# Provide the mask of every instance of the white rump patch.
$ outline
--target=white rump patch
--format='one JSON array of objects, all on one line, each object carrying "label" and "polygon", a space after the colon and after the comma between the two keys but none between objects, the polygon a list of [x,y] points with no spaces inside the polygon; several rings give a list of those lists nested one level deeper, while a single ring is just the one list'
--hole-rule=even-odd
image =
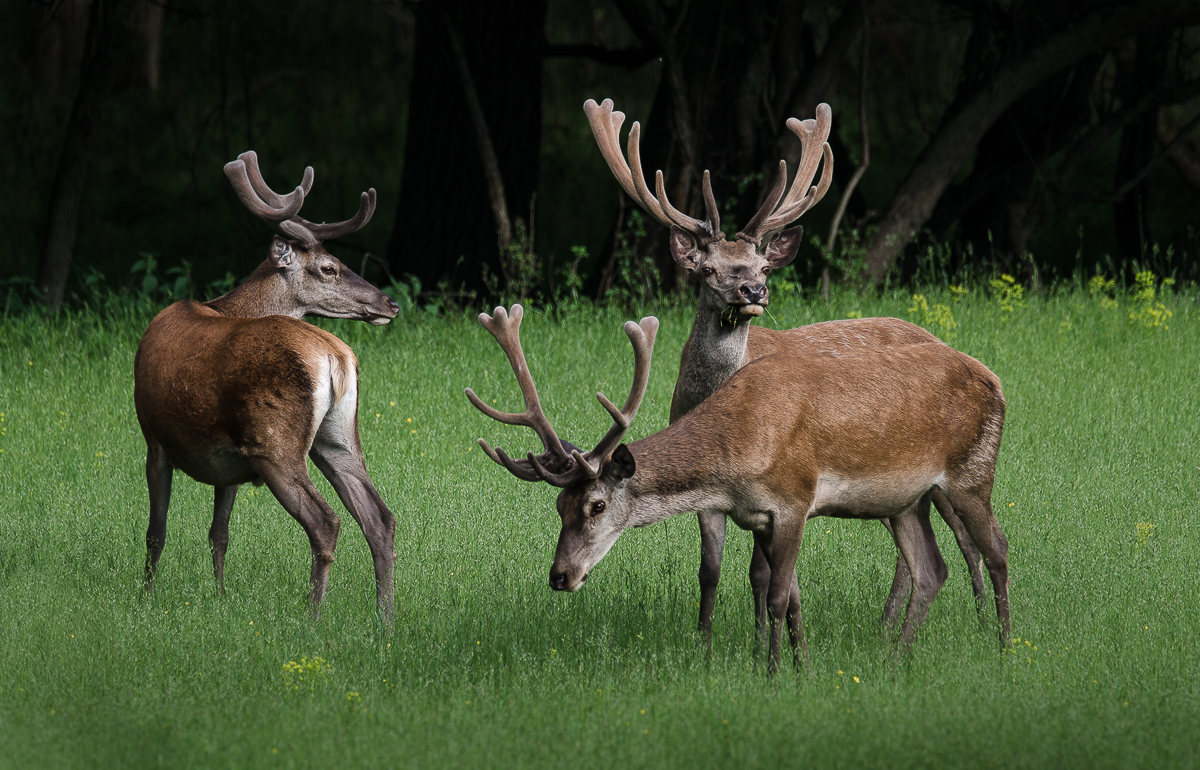
[{"label": "white rump patch", "polygon": [[324,439],[347,446],[354,446],[355,420],[357,404],[357,374],[353,359],[348,361],[335,354],[330,354],[319,359],[318,370],[315,374],[314,403],[312,434],[313,439],[319,431]]}]

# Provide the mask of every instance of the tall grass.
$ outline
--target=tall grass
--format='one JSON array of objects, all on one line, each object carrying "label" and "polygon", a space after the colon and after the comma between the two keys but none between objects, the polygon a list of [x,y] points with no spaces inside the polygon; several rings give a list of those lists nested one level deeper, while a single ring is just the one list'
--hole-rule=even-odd
[{"label": "tall grass", "polygon": [[[132,359],[146,317],[81,314],[50,322],[24,316],[0,320],[0,766],[279,766],[354,765],[791,766],[1185,766],[1197,763],[1200,716],[1200,526],[1200,298],[1194,290],[1143,298],[1085,287],[1034,298],[1004,296],[1004,288],[934,292],[863,298],[847,294],[816,302],[777,289],[766,324],[782,327],[851,316],[892,315],[916,320],[991,367],[1004,383],[1009,409],[993,504],[1010,541],[1014,645],[1000,651],[991,607],[981,629],[961,558],[944,548],[952,573],[912,651],[899,657],[876,623],[889,585],[895,550],[879,525],[827,519],[810,523],[798,568],[811,665],[768,679],[752,637],[748,536],[731,529],[709,658],[696,638],[698,539],[693,516],[625,534],[579,594],[559,595],[546,585],[558,527],[553,488],[516,481],[477,450],[478,435],[517,451],[533,447],[537,439],[476,414],[461,393],[467,384],[502,408],[520,408],[511,371],[491,338],[470,319],[410,317],[383,328],[325,323],[354,346],[361,363],[360,426],[373,478],[398,518],[395,628],[382,633],[373,615],[372,567],[365,541],[347,515],[321,618],[311,621],[305,609],[309,553],[302,530],[263,488],[243,487],[233,514],[225,596],[216,598],[206,542],[213,492],[177,473],[156,594],[139,601],[147,510],[143,445],[132,406]],[[609,420],[592,394],[625,395],[632,357],[619,325],[629,314],[588,310],[556,316],[527,312],[522,339],[544,402],[560,433],[581,444],[598,439]],[[662,322],[650,390],[630,437],[662,429],[692,310],[686,305],[656,309]],[[1142,311],[1156,303],[1173,314],[1156,328]],[[954,542],[939,521],[939,542]]]}]

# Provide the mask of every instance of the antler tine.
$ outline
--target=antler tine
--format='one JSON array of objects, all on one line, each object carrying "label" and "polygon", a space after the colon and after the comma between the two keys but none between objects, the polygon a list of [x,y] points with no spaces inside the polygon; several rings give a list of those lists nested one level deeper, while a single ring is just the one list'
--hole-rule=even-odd
[{"label": "antler tine", "polygon": [[[756,244],[760,243],[763,236],[783,228],[801,216],[824,197],[832,181],[832,151],[827,141],[831,126],[831,110],[827,104],[822,103],[816,108],[817,118],[801,121],[791,117],[787,122],[788,128],[800,138],[802,147],[800,163],[791,187],[781,202],[774,195],[768,196],[763,206],[739,236]],[[819,165],[822,169],[822,178],[816,187],[810,187]],[[781,161],[781,178],[785,176],[785,166]]]},{"label": "antler tine", "polygon": [[[619,140],[620,129],[625,119],[624,112],[614,111],[612,99],[606,99],[599,105],[590,98],[584,105],[584,110],[601,153],[615,178],[627,194],[660,224],[668,227],[673,223],[663,212],[645,184],[638,152],[638,137],[640,133],[640,124],[635,121],[631,128],[629,142],[629,163],[621,152]],[[635,179],[641,181],[640,185],[635,183]]]},{"label": "antler tine", "polygon": [[[525,481],[536,482],[542,480],[540,475],[530,467],[523,466],[517,461],[512,460],[501,448],[493,449],[483,438],[477,440],[486,455],[495,462],[503,466],[515,476]],[[529,453],[530,459],[532,467],[532,453]]]},{"label": "antler tine", "polygon": [[[274,192],[265,182],[260,169],[256,152],[251,149],[239,155],[238,159],[244,162],[248,173],[250,182],[255,192],[261,200],[270,206],[278,208],[284,205],[284,197]],[[303,191],[302,198],[310,192],[314,177],[313,167],[309,166],[305,169],[300,187]]]},{"label": "antler tine", "polygon": [[712,195],[705,171],[705,199],[708,222],[702,222],[683,214],[672,207],[664,194],[653,195],[646,183],[640,156],[640,123],[635,121],[631,127],[627,144],[628,163],[620,151],[619,130],[625,119],[624,113],[614,111],[612,99],[605,99],[601,105],[590,99],[583,105],[598,146],[615,178],[629,196],[660,224],[666,227],[678,226],[702,240],[711,240],[718,227],[715,200],[710,201]]},{"label": "antler tine", "polygon": [[369,188],[369,190],[361,194],[360,206],[355,216],[350,219],[336,223],[313,223],[298,216],[293,218],[296,222],[307,229],[315,239],[322,241],[335,239],[356,231],[364,227],[372,218],[376,205],[376,192],[374,188]]},{"label": "antler tine", "polygon": [[526,464],[510,458],[499,448],[494,450],[480,438],[480,445],[492,460],[502,465],[519,478],[534,482],[544,477],[537,471],[547,462],[552,460],[555,467],[561,467],[570,461],[570,455],[545,416],[520,344],[519,331],[524,309],[518,303],[507,313],[503,307],[496,307],[493,317],[481,313],[478,320],[495,338],[504,351],[517,378],[526,407],[523,413],[502,412],[486,404],[469,387],[464,390],[472,404],[487,416],[506,424],[532,428],[541,440],[545,450],[539,459],[530,454]]},{"label": "antler tine", "polygon": [[605,460],[620,443],[642,404],[650,378],[650,361],[654,352],[654,339],[659,333],[659,320],[649,315],[636,324],[632,321],[625,321],[625,333],[634,349],[634,384],[630,388],[624,407],[619,409],[601,393],[596,393],[596,398],[612,417],[613,425],[592,451],[583,456],[576,452],[570,452],[577,464],[581,464],[588,469],[588,475],[594,479],[604,467]]},{"label": "antler tine", "polygon": [[[827,104],[821,103],[816,110],[816,119],[799,120],[795,118],[789,118],[786,122],[787,127],[801,140],[801,158],[792,188],[780,207],[787,208],[794,205],[801,198],[808,195],[810,186],[815,175],[831,130],[831,110]],[[819,147],[822,152],[816,152]]]},{"label": "antler tine", "polygon": [[272,192],[270,201],[265,200],[259,195],[254,187],[249,165],[241,158],[224,165],[224,172],[244,206],[254,214],[275,227],[281,222],[294,216],[303,205],[305,192],[303,188],[299,187],[287,196],[280,196]]},{"label": "antler tine", "polygon": [[777,178],[774,186],[765,198],[762,205],[755,215],[735,237],[744,240],[748,240],[756,246],[760,243],[762,224],[771,212],[775,210],[784,194],[787,180],[787,166],[785,160],[780,160]]},{"label": "antler tine", "polygon": [[659,170],[656,174],[656,188],[657,200],[676,226],[687,231],[702,241],[711,241],[719,230],[719,217],[711,187],[709,171],[705,170],[702,183],[704,197],[709,219],[705,221],[698,220],[680,212],[669,201],[666,195],[663,171]]}]

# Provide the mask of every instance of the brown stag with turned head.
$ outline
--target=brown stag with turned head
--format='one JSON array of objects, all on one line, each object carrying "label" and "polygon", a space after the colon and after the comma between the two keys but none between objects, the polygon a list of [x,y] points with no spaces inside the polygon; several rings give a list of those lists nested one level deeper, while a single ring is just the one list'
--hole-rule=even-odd
[{"label": "brown stag with turned head", "polygon": [[[872,318],[824,322],[786,330],[775,330],[750,324],[768,305],[767,273],[794,260],[804,231],[800,225],[787,229],[825,195],[832,180],[832,152],[827,140],[831,127],[831,110],[825,103],[818,106],[816,120],[789,119],[786,125],[802,142],[800,166],[786,195],[787,167],[781,159],[777,181],[753,219],[729,242],[722,233],[708,170],[703,173],[702,189],[706,218],[702,221],[683,214],[668,202],[662,171],[656,173],[656,194],[651,193],[644,180],[639,149],[640,125],[634,121],[628,137],[627,158],[620,151],[619,132],[625,117],[607,98],[600,106],[590,99],[583,106],[600,150],[620,186],[650,216],[669,230],[670,252],[677,263],[699,278],[699,305],[692,330],[683,351],[670,414],[671,423],[691,411],[748,362],[776,352],[809,353],[856,350],[863,347],[938,343],[937,338],[917,325],[895,318]],[[726,516],[718,512],[700,511],[701,551],[699,629],[709,637],[725,537]],[[949,503],[935,489],[932,500],[954,534],[969,568],[978,611],[982,612],[985,596],[979,551]],[[757,628],[765,630],[766,606],[764,599],[771,578],[768,562],[756,542],[750,568]],[[913,582],[902,554],[897,559],[893,584],[882,615],[886,625],[894,625]],[[819,167],[823,172],[818,184],[811,186]]]},{"label": "brown stag with turned head", "polygon": [[312,551],[310,602],[315,615],[324,596],[340,524],[338,517],[312,484],[305,459],[310,456],[365,533],[374,561],[378,609],[391,620],[395,520],[367,474],[357,424],[357,360],[351,348],[332,334],[299,320],[306,316],[355,319],[386,325],[399,311],[395,302],[332,256],[321,243],[363,228],[375,210],[375,189],[362,193],[358,214],[343,223],[315,224],[297,216],[314,179],[312,167],[306,168],[302,184],[286,196],[273,192],[263,180],[255,153],[250,150],[224,168],[243,205],[282,235],[272,239],[268,257],[245,282],[226,295],[205,303],[183,299],[157,314],[143,335],[135,360],[135,402],[138,420],[147,443],[147,475],[150,503],[144,590],[150,593],[164,542],[173,471],[176,467],[196,480],[216,487],[210,539],[217,589],[222,592],[230,515],[240,483],[266,484],[278,501],[305,529]]},{"label": "brown stag with turned head", "polygon": [[469,387],[465,392],[476,407],[499,422],[532,427],[543,443],[543,454],[516,461],[481,438],[478,443],[491,458],[525,481],[542,480],[562,489],[556,502],[562,526],[549,579],[554,590],[577,591],[625,529],[651,524],[693,509],[718,512],[752,533],[771,570],[766,599],[770,636],[769,670],[778,669],[784,618],[788,625],[795,661],[804,645],[796,564],[806,520],[819,515],[886,520],[914,581],[900,642],[910,644],[947,574],[929,524],[930,494],[937,489],[953,507],[984,554],[995,592],[1002,641],[1009,636],[1007,542],[992,514],[990,500],[1006,405],[998,379],[979,362],[940,343],[858,349],[841,355],[782,352],[756,359],[737,372],[701,404],[663,430],[627,445],[620,443],[645,395],[658,320],[650,317],[624,326],[635,352],[634,385],[621,410],[600,394],[596,395],[615,423],[596,447],[586,454],[559,438],[545,416],[520,345],[521,306],[479,318],[503,348],[516,375],[527,408],[524,413],[503,413],[485,404]]}]

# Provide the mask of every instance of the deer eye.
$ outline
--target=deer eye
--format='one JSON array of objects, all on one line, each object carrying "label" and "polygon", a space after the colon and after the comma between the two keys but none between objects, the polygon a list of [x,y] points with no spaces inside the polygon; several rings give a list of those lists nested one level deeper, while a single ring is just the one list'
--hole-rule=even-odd
[{"label": "deer eye", "polygon": [[706,276],[710,276],[715,275],[716,271],[715,269],[709,266],[705,266],[701,268],[702,275]]},{"label": "deer eye", "polygon": [[592,504],[591,509],[591,515],[595,516],[600,514],[604,512],[606,508],[606,502],[603,500],[597,500]]},{"label": "deer eye", "polygon": [[323,275],[331,277],[337,274],[336,268],[331,265],[324,265],[319,269]]},{"label": "deer eye", "polygon": [[769,273],[772,269],[768,266],[761,269],[764,274]]}]

